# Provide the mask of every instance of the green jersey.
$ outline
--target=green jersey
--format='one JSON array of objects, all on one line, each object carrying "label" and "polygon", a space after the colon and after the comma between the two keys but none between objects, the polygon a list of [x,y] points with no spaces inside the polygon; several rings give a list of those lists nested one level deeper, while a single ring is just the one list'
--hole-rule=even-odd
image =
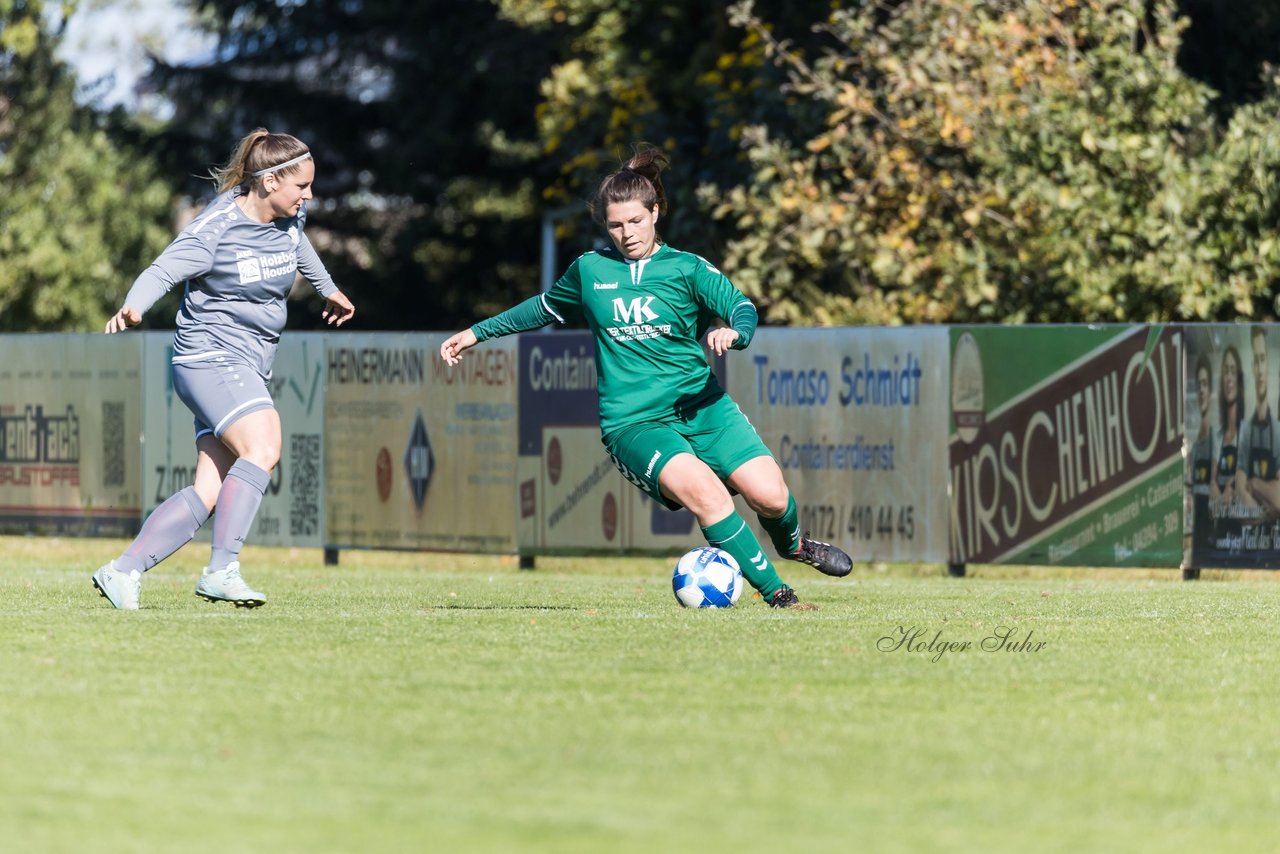
[{"label": "green jersey", "polygon": [[585,321],[595,340],[602,433],[607,436],[614,430],[640,422],[674,420],[725,393],[707,363],[700,339],[718,317],[740,334],[733,349],[746,348],[757,326],[757,313],[751,302],[716,268],[700,256],[663,245],[647,258],[630,262],[614,249],[587,252],[576,259],[551,289],[472,327],[478,341],[537,328],[553,322]]}]

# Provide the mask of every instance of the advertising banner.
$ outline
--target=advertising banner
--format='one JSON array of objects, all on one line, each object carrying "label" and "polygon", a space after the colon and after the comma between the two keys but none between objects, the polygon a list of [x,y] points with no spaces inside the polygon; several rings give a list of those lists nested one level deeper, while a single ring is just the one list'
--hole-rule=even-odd
[{"label": "advertising banner", "polygon": [[73,334],[5,335],[0,343],[0,529],[7,533],[101,536],[131,536],[140,526],[139,436],[141,336]]},{"label": "advertising banner", "polygon": [[[816,539],[838,544],[859,561],[945,561],[947,554],[947,448],[943,431],[947,410],[947,335],[945,327],[902,329],[870,328],[802,329],[761,328],[747,350],[726,355],[727,388],[777,458],[798,505],[801,527]],[[768,543],[753,514],[742,505],[740,510]]]},{"label": "advertising banner", "polygon": [[597,427],[548,427],[543,430],[544,444],[540,452],[535,494],[545,497],[532,517],[537,521],[535,545],[541,550],[554,549],[562,552],[585,551],[621,551],[629,539],[629,531],[624,530],[623,502],[630,500],[627,489],[635,490],[625,480],[604,451]]},{"label": "advertising banner", "polygon": [[439,347],[447,334],[375,334],[333,333],[326,335],[326,379],[324,440],[326,539],[329,546],[511,553],[516,552],[516,341],[509,339],[487,342],[466,353],[460,365],[450,368],[439,357]]},{"label": "advertising banner", "polygon": [[1277,399],[1280,394],[1280,331],[1274,325],[1185,325],[1187,370],[1186,381],[1186,480],[1190,497],[1187,527],[1190,568],[1280,568],[1280,482],[1276,470],[1280,459],[1280,425],[1277,421]]},{"label": "advertising banner", "polygon": [[[274,470],[247,542],[251,544],[308,547],[322,547],[323,495],[324,333],[286,333],[281,339],[268,386],[282,423],[281,460]],[[196,462],[193,415],[173,391],[171,366],[173,333],[145,332],[144,360],[145,368],[142,462],[144,511],[148,513],[170,496],[193,483]],[[197,537],[208,541],[212,525],[206,525]]]},{"label": "advertising banner", "polygon": [[684,510],[671,512],[628,483],[610,460],[600,438],[596,364],[591,333],[583,331],[529,333],[519,336],[519,542],[523,553],[669,553],[687,550],[703,542],[692,514]]},{"label": "advertising banner", "polygon": [[1178,567],[1182,557],[1184,407],[1181,326],[1116,326],[1012,327],[951,327],[951,561],[958,563]]},{"label": "advertising banner", "polygon": [[329,332],[287,332],[281,339],[272,374],[270,391],[282,423],[282,442],[280,463],[272,474],[271,481],[255,522],[252,541],[264,544],[315,547],[323,547],[324,497],[323,482],[326,348],[325,341]]}]

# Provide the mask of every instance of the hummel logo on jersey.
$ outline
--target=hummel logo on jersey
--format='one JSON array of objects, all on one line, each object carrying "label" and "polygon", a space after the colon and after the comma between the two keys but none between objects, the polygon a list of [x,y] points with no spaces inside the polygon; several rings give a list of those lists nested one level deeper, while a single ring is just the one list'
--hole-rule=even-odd
[{"label": "hummel logo on jersey", "polygon": [[619,324],[648,323],[657,319],[658,315],[649,308],[655,297],[649,296],[635,298],[628,304],[625,300],[618,298],[613,300],[613,320]]},{"label": "hummel logo on jersey", "polygon": [[594,282],[594,290],[599,290],[618,289],[618,282],[606,283]]},{"label": "hummel logo on jersey", "polygon": [[660,450],[655,451],[648,464],[648,466],[645,472],[645,477],[651,477],[654,468],[658,461],[662,456],[662,452]]}]

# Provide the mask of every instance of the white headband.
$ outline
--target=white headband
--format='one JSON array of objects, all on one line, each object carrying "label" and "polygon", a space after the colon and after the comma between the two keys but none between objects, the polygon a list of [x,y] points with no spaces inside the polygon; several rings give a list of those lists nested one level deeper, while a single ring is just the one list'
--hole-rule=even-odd
[{"label": "white headband", "polygon": [[285,168],[292,166],[312,157],[309,151],[301,155],[292,159],[274,166],[251,173],[253,177],[261,177],[267,174],[279,171]]}]

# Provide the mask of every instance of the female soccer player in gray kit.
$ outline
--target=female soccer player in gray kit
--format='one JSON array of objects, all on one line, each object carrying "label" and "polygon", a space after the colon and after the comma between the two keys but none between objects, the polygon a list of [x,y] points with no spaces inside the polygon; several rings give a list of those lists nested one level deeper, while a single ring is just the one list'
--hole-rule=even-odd
[{"label": "female soccer player in gray kit", "polygon": [[741,410],[714,378],[698,340],[702,337],[717,355],[747,347],[758,325],[755,307],[719,270],[698,255],[675,249],[661,241],[655,227],[667,206],[660,174],[668,164],[664,153],[642,144],[622,168],[601,181],[593,210],[610,235],[614,247],[581,255],[550,290],[450,337],[441,345],[441,357],[451,366],[480,341],[572,319],[583,320],[593,333],[598,366],[602,442],[622,475],[652,498],[672,509],[687,508],[696,518],[708,543],[733,555],[747,580],[773,608],[808,607],[783,581],[735,507],[730,490],[738,492],[754,512],[781,557],[811,565],[827,575],[841,577],[851,572],[851,557],[835,546],[800,536],[796,505],[775,459]]},{"label": "female soccer player in gray kit", "polygon": [[226,166],[214,174],[220,194],[134,282],[121,309],[105,324],[108,335],[139,324],[144,313],[177,283],[187,282],[177,319],[172,368],[173,389],[194,414],[197,463],[193,485],[173,495],[152,512],[127,550],[93,574],[93,586],[119,610],[139,608],[141,575],[190,541],[212,512],[214,518],[210,561],[195,587],[198,597],[252,608],[265,603],[265,596],[249,587],[240,575],[238,557],[281,452],[281,423],[266,385],[287,314],[286,299],[298,271],[327,300],[321,317],[331,326],[340,326],[354,315],[354,306],[336,286],[303,232],[316,168],[308,147],[292,136],[257,129],[240,141]]}]

